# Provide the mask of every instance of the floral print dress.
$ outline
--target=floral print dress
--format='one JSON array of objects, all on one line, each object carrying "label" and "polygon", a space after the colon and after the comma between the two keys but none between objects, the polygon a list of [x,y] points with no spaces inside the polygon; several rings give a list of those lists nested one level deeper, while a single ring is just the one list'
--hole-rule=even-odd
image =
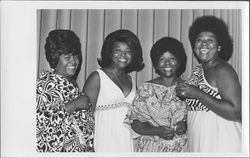
[{"label": "floral print dress", "polygon": [[78,97],[80,94],[78,87],[76,87],[65,78],[61,75],[55,74],[53,70],[49,70],[41,73],[37,82],[36,89],[36,100],[37,104],[36,111],[36,130],[37,146],[36,150],[39,152],[93,152],[93,136],[94,120],[93,113],[92,109],[88,110],[80,110],[70,115],[66,112],[65,103]]},{"label": "floral print dress", "polygon": [[[186,121],[187,117],[187,113],[186,106],[185,102],[180,100],[176,95],[175,89],[175,85],[170,87],[165,86],[153,83],[146,82],[141,85],[138,89],[135,98],[133,102],[132,107],[129,111],[125,120],[125,124],[126,123],[130,125],[134,120],[138,120],[142,122],[149,122],[151,125],[156,127],[161,126],[174,126],[179,121]],[[156,136],[145,136],[134,133],[135,139],[135,146],[134,150],[137,152],[183,152],[187,151],[187,134],[179,135],[175,135],[172,140],[165,140]]]}]

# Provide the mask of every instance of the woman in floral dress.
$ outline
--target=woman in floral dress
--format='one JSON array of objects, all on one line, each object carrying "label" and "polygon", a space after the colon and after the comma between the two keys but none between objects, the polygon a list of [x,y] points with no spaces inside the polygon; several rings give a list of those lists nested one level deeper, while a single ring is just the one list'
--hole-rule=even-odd
[{"label": "woman in floral dress", "polygon": [[93,131],[94,125],[93,114],[89,105],[89,100],[87,96],[81,93],[74,78],[77,70],[81,62],[81,46],[79,38],[75,34],[75,33],[69,30],[52,30],[46,40],[45,51],[46,58],[50,65],[51,70],[47,70],[41,73],[37,81],[36,90],[36,99],[37,103],[36,112],[36,130],[37,146],[36,150],[40,152],[93,152]]},{"label": "woman in floral dress", "polygon": [[136,96],[125,120],[131,126],[134,131],[135,141],[135,152],[183,152],[187,151],[187,145],[186,122],[187,116],[186,103],[176,96],[175,87],[176,83],[182,81],[179,76],[185,71],[186,63],[186,55],[183,47],[181,43],[175,39],[168,37],[164,37],[156,42],[151,49],[151,59],[154,67],[159,77],[144,83],[137,90]]}]

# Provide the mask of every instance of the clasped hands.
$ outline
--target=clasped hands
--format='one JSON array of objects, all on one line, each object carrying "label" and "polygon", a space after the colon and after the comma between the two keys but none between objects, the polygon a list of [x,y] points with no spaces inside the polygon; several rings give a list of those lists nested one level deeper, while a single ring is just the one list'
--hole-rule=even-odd
[{"label": "clasped hands", "polygon": [[185,133],[187,129],[187,125],[185,121],[180,121],[176,123],[176,131],[174,128],[167,126],[160,126],[158,127],[158,131],[157,136],[158,136],[163,139],[168,140],[172,140],[175,135],[181,135]]}]

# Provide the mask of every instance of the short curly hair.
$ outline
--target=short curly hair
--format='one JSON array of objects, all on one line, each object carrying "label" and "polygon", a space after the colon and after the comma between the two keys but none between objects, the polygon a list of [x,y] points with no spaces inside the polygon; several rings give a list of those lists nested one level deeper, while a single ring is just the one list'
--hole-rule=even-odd
[{"label": "short curly hair", "polygon": [[137,71],[137,72],[143,69],[144,66],[142,54],[142,50],[140,42],[137,36],[132,32],[128,30],[120,29],[119,29],[107,35],[107,36],[104,41],[101,52],[101,59],[96,59],[98,60],[98,64],[103,68],[109,66],[111,63],[112,59],[113,47],[116,42],[123,42],[127,44],[131,50],[132,56],[132,60],[130,64],[126,67],[125,72],[128,73],[132,72],[133,71]]},{"label": "short curly hair", "polygon": [[157,74],[159,74],[159,70],[158,72],[157,67],[160,57],[167,51],[168,51],[175,56],[180,66],[176,73],[177,77],[181,76],[182,73],[185,72],[186,68],[187,58],[185,50],[182,43],[176,39],[175,39],[171,37],[164,37],[160,39],[152,46],[152,47],[150,51],[151,60]]},{"label": "short curly hair", "polygon": [[227,25],[225,23],[223,20],[218,18],[214,16],[208,15],[209,16],[205,16],[199,17],[194,21],[189,29],[189,33],[188,37],[191,44],[192,49],[194,50],[195,42],[198,35],[202,32],[211,32],[216,36],[219,46],[221,46],[221,49],[218,55],[219,57],[225,61],[227,61],[231,58],[233,51],[233,42],[229,34]]},{"label": "short curly hair", "polygon": [[79,37],[72,31],[71,30],[67,30],[57,29],[58,30],[53,30],[49,32],[47,39],[46,37],[46,42],[44,47],[45,49],[45,53],[47,61],[48,61],[51,68],[55,68],[57,66],[59,58],[62,54],[70,54],[79,56],[79,60],[81,64],[82,60],[81,45]]}]

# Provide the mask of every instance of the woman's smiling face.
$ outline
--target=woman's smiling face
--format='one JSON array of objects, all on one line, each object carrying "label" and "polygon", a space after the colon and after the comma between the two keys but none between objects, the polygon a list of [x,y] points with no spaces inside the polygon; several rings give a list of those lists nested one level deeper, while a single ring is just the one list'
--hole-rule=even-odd
[{"label": "woman's smiling face", "polygon": [[162,54],[162,55],[159,59],[157,67],[158,71],[159,69],[159,74],[164,76],[169,77],[175,76],[179,67],[179,64],[177,59],[176,58],[171,52],[167,51],[166,52]]},{"label": "woman's smiling face", "polygon": [[132,59],[132,55],[131,50],[127,44],[123,42],[115,42],[114,47],[113,45],[112,60],[112,65],[119,68],[125,68],[130,64]]},{"label": "woman's smiling face", "polygon": [[72,54],[62,54],[59,58],[57,65],[55,69],[56,73],[57,73],[67,78],[71,78],[75,73],[79,65],[79,57],[77,55],[73,56]]},{"label": "woman's smiling face", "polygon": [[197,37],[195,42],[194,49],[195,53],[200,61],[203,62],[208,62],[212,60],[218,56],[218,42],[216,36],[211,32],[201,32]]}]

